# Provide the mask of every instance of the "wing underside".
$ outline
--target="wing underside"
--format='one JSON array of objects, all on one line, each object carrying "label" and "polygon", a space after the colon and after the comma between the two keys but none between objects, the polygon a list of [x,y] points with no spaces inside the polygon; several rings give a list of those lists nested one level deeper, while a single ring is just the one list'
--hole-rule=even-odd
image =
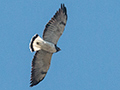
[{"label": "wing underside", "polygon": [[62,34],[64,30],[66,24],[67,18],[67,11],[65,6],[63,5],[65,4],[61,4],[61,8],[57,11],[53,17],[52,19],[51,17],[51,19],[47,24],[43,33],[43,39],[54,44],[57,44],[58,40]]},{"label": "wing underside", "polygon": [[37,84],[44,79],[45,75],[46,75],[50,65],[52,54],[43,50],[40,50],[36,52],[32,62],[32,69],[31,74],[32,72],[31,77],[31,86],[30,84],[31,87]]}]

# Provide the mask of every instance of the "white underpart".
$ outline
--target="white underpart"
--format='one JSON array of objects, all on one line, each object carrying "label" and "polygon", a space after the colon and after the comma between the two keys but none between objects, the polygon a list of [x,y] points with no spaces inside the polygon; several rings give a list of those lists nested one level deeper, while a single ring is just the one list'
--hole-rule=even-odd
[{"label": "white underpart", "polygon": [[39,36],[36,38],[35,39],[33,42],[33,47],[34,51],[37,51],[42,49],[51,53],[52,53],[56,52],[55,45],[52,43],[48,42],[44,40],[40,37]]},{"label": "white underpart", "polygon": [[53,53],[56,52],[55,45],[54,44],[43,40],[43,42],[41,44],[42,47],[40,48],[42,49],[49,52]]}]

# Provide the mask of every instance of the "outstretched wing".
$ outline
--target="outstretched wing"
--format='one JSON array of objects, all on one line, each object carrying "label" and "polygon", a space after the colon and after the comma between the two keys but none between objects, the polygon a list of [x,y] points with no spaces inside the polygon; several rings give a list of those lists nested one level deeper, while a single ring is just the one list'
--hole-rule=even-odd
[{"label": "outstretched wing", "polygon": [[30,84],[31,87],[37,84],[44,79],[45,76],[49,68],[51,60],[52,54],[43,50],[40,50],[36,52],[32,62],[32,69],[31,74],[32,72],[31,77],[31,86]]},{"label": "outstretched wing", "polygon": [[65,4],[61,4],[61,8],[57,11],[53,17],[52,19],[51,17],[51,19],[47,24],[43,33],[43,39],[54,44],[57,44],[58,40],[62,34],[64,30],[66,24],[67,18],[67,11],[65,6],[63,5]]}]

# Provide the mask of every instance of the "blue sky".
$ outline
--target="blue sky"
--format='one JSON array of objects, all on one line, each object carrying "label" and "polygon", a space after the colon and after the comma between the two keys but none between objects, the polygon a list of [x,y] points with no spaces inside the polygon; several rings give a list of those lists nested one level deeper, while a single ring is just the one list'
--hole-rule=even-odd
[{"label": "blue sky", "polygon": [[[0,88],[3,90],[120,90],[120,0],[63,0],[59,1],[55,0],[13,0],[0,0],[0,45],[1,49],[0,58],[1,58],[0,63]],[[59,52],[53,55],[50,68],[44,80],[34,87],[29,87],[31,71],[31,64],[34,53],[31,53],[29,49],[29,43],[33,35],[37,33],[42,36],[43,31],[46,24],[60,7],[60,3],[65,3],[68,13],[68,20],[63,34],[59,40],[58,45],[62,50]]]}]

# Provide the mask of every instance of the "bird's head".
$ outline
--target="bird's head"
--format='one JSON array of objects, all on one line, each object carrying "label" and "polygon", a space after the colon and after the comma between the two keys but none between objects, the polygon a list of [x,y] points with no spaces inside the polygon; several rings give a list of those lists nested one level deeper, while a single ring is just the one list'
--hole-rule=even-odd
[{"label": "bird's head", "polygon": [[61,50],[58,46],[57,48],[57,45],[55,45],[56,51],[57,52]]}]

